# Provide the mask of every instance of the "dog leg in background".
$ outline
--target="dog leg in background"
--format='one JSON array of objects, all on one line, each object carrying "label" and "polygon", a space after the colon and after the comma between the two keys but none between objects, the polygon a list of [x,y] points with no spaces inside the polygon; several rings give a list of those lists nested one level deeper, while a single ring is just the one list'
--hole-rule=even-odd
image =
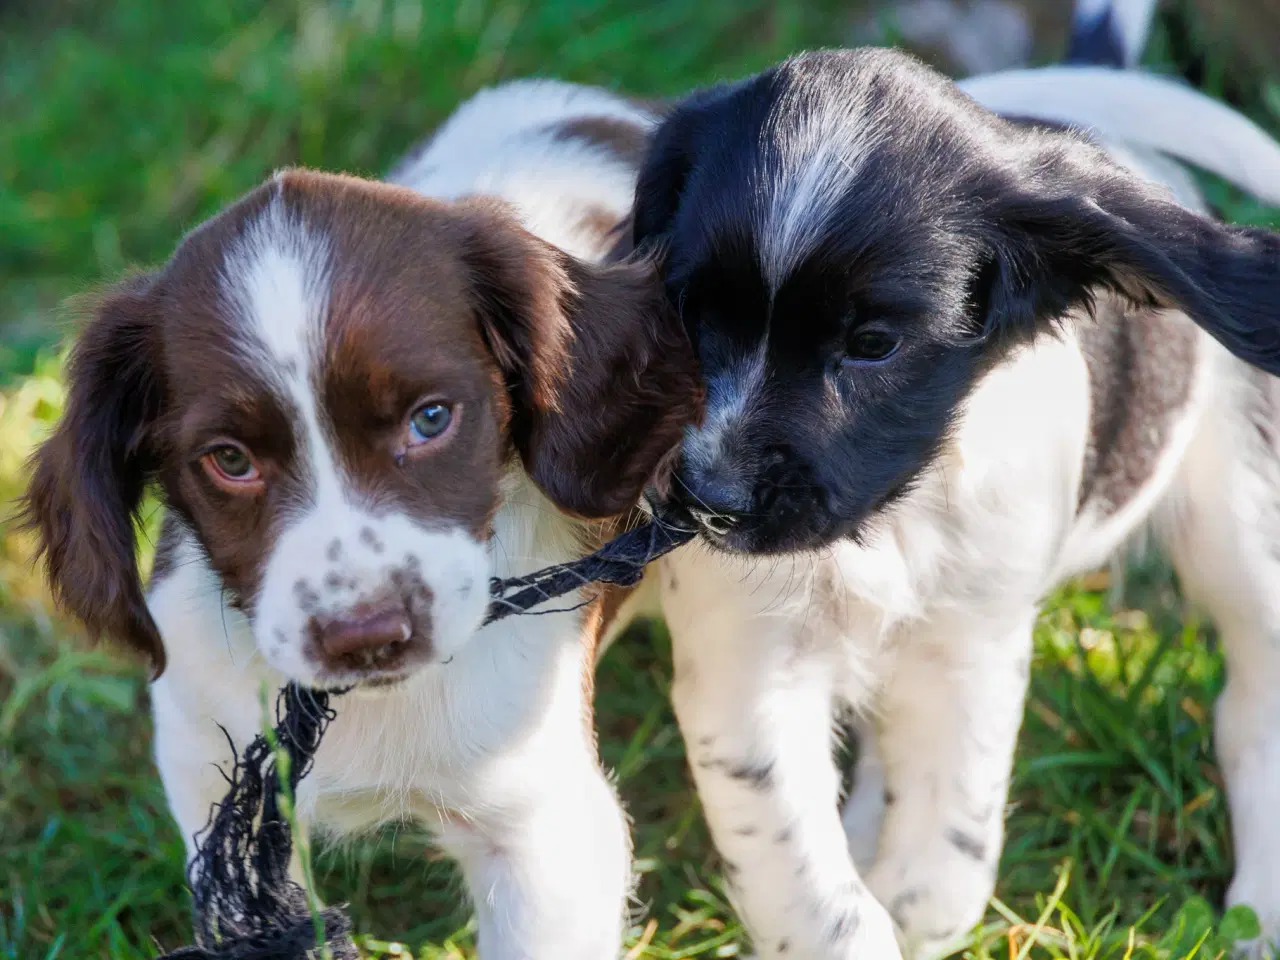
[{"label": "dog leg in background", "polygon": [[868,885],[899,926],[908,956],[928,956],[981,920],[994,885],[1003,836],[1003,820],[1015,746],[1022,719],[1029,667],[1035,609],[1029,605],[1022,617],[1003,625],[969,617],[936,617],[901,640],[892,677],[880,700],[877,746],[884,767],[886,805],[875,864],[867,875]]},{"label": "dog leg in background", "polygon": [[846,850],[838,808],[840,781],[833,754],[833,651],[809,642],[802,618],[763,614],[751,605],[772,587],[753,592],[739,583],[739,570],[728,570],[687,548],[662,561],[663,605],[672,639],[675,676],[671,695],[699,795],[736,905],[761,958],[900,958],[890,919],[864,886]]},{"label": "dog leg in background", "polygon": [[[1280,490],[1280,381],[1221,357],[1221,365],[1233,368],[1221,378],[1220,390],[1201,424],[1158,522],[1172,551],[1182,588],[1213,617],[1226,659],[1227,680],[1216,709],[1215,740],[1230,807],[1236,872],[1227,892],[1227,904],[1247,903],[1258,914],[1266,940],[1280,941],[1280,772],[1280,503],[1275,491]],[[1264,943],[1257,943],[1254,955],[1265,956]]]},{"label": "dog leg in background", "polygon": [[842,816],[850,855],[859,871],[866,872],[873,865],[879,845],[879,836],[886,808],[886,785],[885,772],[872,720],[859,718],[852,723],[849,737],[857,743],[857,759],[853,771],[851,792],[845,803]]}]

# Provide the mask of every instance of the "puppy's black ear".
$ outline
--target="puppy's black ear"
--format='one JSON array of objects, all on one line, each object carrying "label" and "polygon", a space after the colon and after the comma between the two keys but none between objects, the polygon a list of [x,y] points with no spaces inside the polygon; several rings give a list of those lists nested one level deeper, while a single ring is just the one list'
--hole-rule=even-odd
[{"label": "puppy's black ear", "polygon": [[68,371],[68,395],[65,410],[53,434],[34,454],[23,510],[27,523],[36,530],[47,575],[56,600],[95,633],[120,641],[146,656],[156,677],[163,671],[166,657],[159,632],[146,607],[136,556],[134,526],[145,486],[156,469],[152,430],[165,401],[156,340],[158,317],[150,276],[130,281],[105,297],[71,353]]},{"label": "puppy's black ear", "polygon": [[704,139],[711,135],[718,112],[715,107],[725,102],[731,88],[713,87],[691,95],[679,103],[661,123],[650,139],[638,178],[633,209],[633,244],[641,249],[653,244],[670,232],[687,181]]},{"label": "puppy's black ear", "polygon": [[1105,287],[1140,303],[1180,309],[1236,356],[1273,374],[1280,374],[1280,236],[1265,229],[1225,225],[1179,206],[1158,189],[1100,160],[1093,169],[1082,171],[1077,163],[1059,170],[1036,191],[1021,191],[998,203],[998,234],[980,284],[989,323],[1010,333],[1025,332],[1074,306],[1091,303],[1092,291]]},{"label": "puppy's black ear", "polygon": [[639,247],[663,236],[670,231],[684,186],[692,166],[692,153],[690,149],[688,123],[684,115],[676,114],[661,126],[651,142],[639,175],[633,209],[632,239],[635,246]]},{"label": "puppy's black ear", "polygon": [[560,507],[589,519],[612,516],[636,506],[646,485],[661,473],[688,425],[701,414],[701,384],[693,351],[677,315],[669,305],[656,267],[645,259],[602,265],[582,263],[517,227],[507,216],[479,211],[466,256],[481,306],[481,320],[487,341],[507,379],[513,402],[511,436],[532,480]]}]

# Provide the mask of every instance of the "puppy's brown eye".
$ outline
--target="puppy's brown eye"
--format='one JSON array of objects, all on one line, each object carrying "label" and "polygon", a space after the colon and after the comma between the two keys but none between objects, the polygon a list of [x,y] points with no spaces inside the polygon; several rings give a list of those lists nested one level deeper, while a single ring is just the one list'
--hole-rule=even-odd
[{"label": "puppy's brown eye", "polygon": [[452,411],[448,405],[438,402],[431,402],[418,407],[409,417],[409,441],[411,445],[418,445],[440,437],[447,431],[453,420]]},{"label": "puppy's brown eye", "polygon": [[206,472],[217,485],[226,490],[238,493],[257,488],[261,482],[261,473],[252,457],[247,450],[237,444],[222,444],[211,449],[200,459]]},{"label": "puppy's brown eye", "polygon": [[886,360],[898,351],[902,341],[890,332],[872,327],[865,327],[856,331],[850,336],[846,351],[846,362],[877,362]]}]

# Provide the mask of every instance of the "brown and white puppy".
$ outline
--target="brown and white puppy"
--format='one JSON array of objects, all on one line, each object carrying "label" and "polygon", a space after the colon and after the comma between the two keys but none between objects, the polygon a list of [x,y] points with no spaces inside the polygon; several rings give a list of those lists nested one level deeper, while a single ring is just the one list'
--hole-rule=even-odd
[{"label": "brown and white puppy", "polygon": [[[157,764],[188,848],[226,786],[216,766],[231,760],[221,726],[241,749],[264,725],[263,700],[289,679],[317,687],[350,687],[298,800],[305,823],[345,833],[403,817],[423,821],[462,865],[479,915],[479,948],[486,957],[603,958],[617,953],[630,872],[626,821],[597,760],[589,722],[590,635],[599,618],[575,610],[512,618],[482,629],[490,578],[521,574],[582,554],[588,519],[627,512],[698,407],[693,354],[648,263],[590,264],[605,245],[602,211],[615,224],[628,209],[632,173],[614,176],[624,158],[591,144],[581,131],[620,114],[644,124],[649,118],[620,100],[536,83],[468,103],[389,184],[303,171],[284,171],[186,236],[165,266],[129,281],[103,299],[71,358],[67,412],[36,458],[28,502],[57,598],[91,628],[142,652],[152,663]],[[169,508],[154,575],[145,596],[134,554],[134,523],[143,491],[154,482]],[[537,155],[533,178],[506,175],[518,157]]]}]

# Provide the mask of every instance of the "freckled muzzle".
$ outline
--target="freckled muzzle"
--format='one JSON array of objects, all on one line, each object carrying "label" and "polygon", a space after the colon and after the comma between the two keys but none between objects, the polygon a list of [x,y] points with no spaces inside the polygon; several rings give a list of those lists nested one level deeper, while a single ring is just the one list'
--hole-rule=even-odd
[{"label": "freckled muzzle", "polygon": [[[314,687],[387,686],[433,663],[446,663],[472,638],[483,620],[490,569],[486,547],[463,529],[429,530],[402,515],[355,517],[351,523],[313,516],[285,532],[270,561],[255,628],[267,660],[292,679]],[[290,583],[285,591],[274,587],[288,576]]]},{"label": "freckled muzzle", "polygon": [[416,557],[409,557],[404,568],[390,571],[391,588],[383,595],[368,601],[359,601],[346,609],[333,613],[312,615],[307,624],[308,656],[330,674],[365,674],[373,678],[390,679],[404,674],[432,659],[432,591],[421,578],[421,566]]}]

